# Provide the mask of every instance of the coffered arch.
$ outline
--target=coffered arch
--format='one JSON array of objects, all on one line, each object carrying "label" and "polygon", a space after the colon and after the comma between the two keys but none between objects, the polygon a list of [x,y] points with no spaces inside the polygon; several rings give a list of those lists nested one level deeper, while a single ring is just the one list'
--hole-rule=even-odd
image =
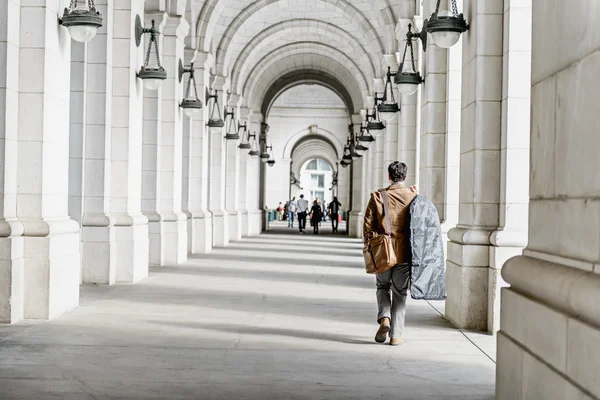
[{"label": "coffered arch", "polygon": [[224,68],[227,72],[231,71],[232,82],[236,83],[241,75],[250,67],[254,65],[256,60],[261,60],[275,49],[283,45],[297,42],[299,36],[306,42],[317,42],[334,47],[341,51],[356,62],[360,69],[370,76],[374,76],[382,70],[381,62],[382,58],[374,52],[372,47],[366,47],[355,37],[348,32],[330,23],[313,19],[295,19],[280,22],[262,31],[248,42],[241,51],[234,54],[233,50],[227,49]]}]

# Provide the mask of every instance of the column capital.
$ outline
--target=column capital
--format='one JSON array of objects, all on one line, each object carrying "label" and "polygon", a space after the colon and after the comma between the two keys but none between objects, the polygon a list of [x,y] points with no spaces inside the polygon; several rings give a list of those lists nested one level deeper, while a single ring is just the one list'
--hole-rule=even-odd
[{"label": "column capital", "polygon": [[260,111],[255,111],[253,110],[251,115],[250,120],[253,123],[261,123],[263,120],[262,112],[261,114]]},{"label": "column capital", "polygon": [[363,121],[363,119],[361,115],[359,114],[354,114],[351,116],[351,120],[354,125],[362,125]]},{"label": "column capital", "polygon": [[219,91],[224,91],[228,89],[229,85],[229,81],[227,77],[226,76],[218,75],[211,75],[212,84],[212,88]]},{"label": "column capital", "polygon": [[230,107],[236,107],[238,106],[241,99],[241,97],[239,94],[235,93],[231,93],[229,96],[228,102],[227,102]]},{"label": "column capital", "polygon": [[187,36],[189,32],[190,25],[184,17],[180,16],[168,16],[167,14],[165,27],[163,29],[163,36],[175,36],[183,40]]},{"label": "column capital", "polygon": [[250,120],[252,114],[252,110],[250,108],[246,107],[240,107],[240,119],[245,120]]},{"label": "column capital", "polygon": [[199,51],[195,51],[194,56],[191,61],[201,68],[207,70],[213,67],[214,65],[214,58],[212,54],[207,52]]},{"label": "column capital", "polygon": [[163,34],[163,29],[166,23],[168,16],[166,12],[162,11],[148,11],[150,12],[145,12],[144,17],[144,27],[148,29],[151,25],[152,20],[154,20],[156,29]]}]

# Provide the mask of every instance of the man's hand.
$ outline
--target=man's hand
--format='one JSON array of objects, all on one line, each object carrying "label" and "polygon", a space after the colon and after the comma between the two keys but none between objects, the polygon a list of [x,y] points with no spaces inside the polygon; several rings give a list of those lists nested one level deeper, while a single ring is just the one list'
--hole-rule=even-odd
[{"label": "man's hand", "polygon": [[416,194],[418,194],[418,189],[416,185],[413,185],[409,187],[410,191]]}]

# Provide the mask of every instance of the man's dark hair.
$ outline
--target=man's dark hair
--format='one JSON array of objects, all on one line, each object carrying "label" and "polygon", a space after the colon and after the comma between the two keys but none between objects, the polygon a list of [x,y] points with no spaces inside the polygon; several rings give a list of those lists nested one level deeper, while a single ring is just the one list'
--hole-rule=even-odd
[{"label": "man's dark hair", "polygon": [[389,177],[392,182],[402,182],[406,179],[407,173],[407,165],[401,162],[395,161],[389,165],[388,169]]},{"label": "man's dark hair", "polygon": [[304,197],[303,193],[302,195],[301,193],[300,198],[303,199]]}]

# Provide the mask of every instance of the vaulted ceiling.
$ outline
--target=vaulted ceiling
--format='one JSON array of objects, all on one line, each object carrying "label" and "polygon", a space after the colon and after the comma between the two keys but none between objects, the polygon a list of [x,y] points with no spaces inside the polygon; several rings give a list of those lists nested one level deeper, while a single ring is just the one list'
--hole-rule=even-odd
[{"label": "vaulted ceiling", "polygon": [[188,0],[188,15],[195,35],[190,42],[198,51],[211,53],[215,61],[212,74],[228,78],[230,91],[241,96],[244,105],[258,112],[268,112],[269,105],[282,89],[305,81],[324,85],[339,93],[347,104],[350,113],[356,113],[363,105],[365,97],[372,92],[373,79],[383,77],[383,55],[396,53],[398,46],[395,36],[395,28],[399,18],[411,18],[415,8],[416,0]]}]

